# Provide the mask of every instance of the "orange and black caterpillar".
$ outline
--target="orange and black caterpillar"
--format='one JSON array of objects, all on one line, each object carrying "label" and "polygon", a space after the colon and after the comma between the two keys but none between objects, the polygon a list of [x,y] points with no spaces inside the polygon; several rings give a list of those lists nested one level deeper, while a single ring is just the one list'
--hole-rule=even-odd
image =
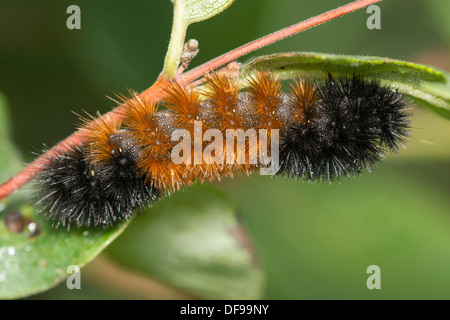
[{"label": "orange and black caterpillar", "polygon": [[[265,129],[269,138],[275,128],[279,134],[279,141],[271,140],[264,148],[276,147],[279,163],[273,173],[314,182],[320,180],[331,181],[361,173],[364,168],[370,170],[382,159],[387,151],[397,151],[408,136],[409,116],[406,109],[407,101],[398,93],[380,84],[375,80],[367,81],[356,76],[335,78],[331,77],[324,81],[295,80],[289,93],[283,93],[280,80],[268,72],[262,71],[253,76],[244,89],[240,88],[237,80],[223,73],[211,74],[202,88],[187,88],[175,82],[167,81],[166,96],[161,106],[144,102],[136,95],[126,100],[125,117],[121,124],[110,124],[106,117],[86,127],[88,139],[83,146],[67,145],[59,155],[47,158],[37,180],[40,184],[38,201],[45,216],[53,221],[55,226],[99,227],[107,228],[129,218],[136,209],[149,205],[158,198],[198,181],[209,181],[241,172],[248,174],[263,163],[263,158],[258,156],[255,162],[250,161],[252,150],[260,156],[263,146],[260,141],[246,141],[245,161],[238,163],[234,149],[221,148],[222,152],[202,153],[212,139],[200,139],[201,151],[191,143],[188,152],[176,150],[179,140],[173,138],[174,131],[183,129],[191,137],[196,134],[196,123],[200,123],[201,135],[211,129],[223,134],[232,129],[253,130]],[[185,161],[174,163],[172,156],[174,152]],[[275,157],[273,151],[268,158]]]}]

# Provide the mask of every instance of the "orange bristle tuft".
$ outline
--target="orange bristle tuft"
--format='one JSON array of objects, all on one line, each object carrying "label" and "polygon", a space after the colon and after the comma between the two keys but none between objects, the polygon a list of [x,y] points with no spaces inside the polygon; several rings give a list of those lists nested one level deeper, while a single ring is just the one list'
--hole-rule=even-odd
[{"label": "orange bristle tuft", "polygon": [[255,108],[255,112],[259,119],[258,129],[280,129],[283,125],[278,116],[277,113],[282,102],[281,93],[282,95],[281,86],[281,82],[277,77],[266,71],[261,71],[249,80],[249,86],[247,90],[252,96],[254,102],[253,107]]},{"label": "orange bristle tuft", "polygon": [[[253,103],[252,105],[255,110],[255,114],[258,119],[258,123],[253,127],[261,133],[261,129],[266,130],[267,135],[265,141],[267,141],[266,146],[267,150],[271,150],[272,133],[271,129],[276,129],[280,130],[284,128],[285,122],[280,118],[279,111],[283,101],[282,97],[281,82],[276,76],[266,71],[259,71],[248,81],[249,87],[245,90],[250,93],[252,97]],[[248,150],[255,152],[255,149],[260,155],[262,147],[259,140],[255,145],[248,145]]]},{"label": "orange bristle tuft", "polygon": [[174,81],[167,81],[167,85],[165,89],[166,97],[164,100],[166,108],[173,117],[173,125],[179,128],[187,129],[192,135],[194,128],[194,121],[198,121],[201,120],[199,114],[200,110],[201,98],[197,90],[187,88]]},{"label": "orange bristle tuft", "polygon": [[294,115],[294,122],[305,122],[305,108],[314,108],[318,104],[319,100],[317,89],[317,82],[309,82],[304,79],[296,79],[294,83],[291,86],[291,94],[293,102],[294,108],[293,107]]},{"label": "orange bristle tuft", "polygon": [[154,158],[153,150],[149,149],[143,152],[142,160],[139,164],[139,170],[144,173],[152,187],[156,188],[164,193],[169,195],[173,192],[180,190],[184,186],[188,186],[192,184],[191,180],[185,178],[185,166],[173,163],[170,157],[168,158]]},{"label": "orange bristle tuft", "polygon": [[[120,129],[121,124],[112,122],[108,117],[97,114],[98,118],[96,120],[92,115],[88,115],[90,119],[80,117],[83,123],[88,124],[82,129],[87,131],[87,135],[88,141],[87,143],[88,159],[91,163],[103,165],[109,161],[117,146],[110,139],[111,135],[118,133]],[[94,122],[90,120],[95,119]]]},{"label": "orange bristle tuft", "polygon": [[237,107],[239,100],[240,87],[237,80],[223,73],[214,73],[208,76],[208,81],[205,85],[205,89],[203,93],[211,106],[212,112],[214,115],[212,120],[213,122],[213,126],[224,133],[228,129],[246,129],[246,119],[243,119],[242,114],[238,112]]},{"label": "orange bristle tuft", "polygon": [[[212,126],[221,131],[225,137],[228,129],[237,130],[247,130],[252,128],[252,123],[253,119],[249,118],[249,110],[242,107],[240,100],[241,88],[236,78],[231,77],[225,73],[214,73],[207,76],[208,81],[205,85],[203,93],[206,98],[212,114]],[[244,172],[249,175],[254,169],[254,165],[250,164],[249,153],[249,149],[256,147],[247,140],[245,143],[245,163],[238,164],[238,156],[237,147],[234,148],[234,164],[227,164],[221,167],[221,174],[232,177],[235,172]],[[223,157],[224,161],[231,155],[227,155],[225,145],[223,145]]]},{"label": "orange bristle tuft", "polygon": [[255,74],[248,82],[249,86],[246,90],[251,93],[255,101],[255,105],[254,106],[259,113],[271,113],[274,111],[276,111],[281,102],[281,83],[279,79],[270,73],[266,71],[260,71]]},{"label": "orange bristle tuft", "polygon": [[[211,181],[219,178],[222,174],[223,166],[211,160],[207,154],[204,159],[203,150],[209,142],[203,141],[203,136],[206,130],[213,128],[215,124],[210,121],[206,121],[205,117],[202,113],[203,108],[201,102],[201,96],[199,90],[186,88],[175,82],[168,82],[166,90],[166,96],[164,103],[169,112],[172,117],[172,125],[180,129],[184,129],[188,131],[192,139],[202,139],[200,142],[201,146],[200,150],[196,149],[193,142],[191,145],[191,156],[190,163],[185,166],[183,177],[187,180]],[[194,121],[201,124],[201,132],[195,132]]]},{"label": "orange bristle tuft", "polygon": [[171,158],[171,152],[176,143],[171,140],[170,129],[160,124],[158,118],[158,105],[142,101],[135,93],[133,97],[127,101],[125,106],[126,118],[124,125],[126,131],[142,149],[142,154],[138,163],[138,167],[140,171],[150,181],[151,179],[152,186],[169,193],[178,189],[186,183],[183,178],[183,169],[172,163]]},{"label": "orange bristle tuft", "polygon": [[159,106],[154,103],[144,103],[136,93],[132,93],[133,97],[125,102],[125,116],[124,125],[130,135],[142,146],[148,145],[154,142],[154,137],[156,134],[157,129],[156,116]]}]

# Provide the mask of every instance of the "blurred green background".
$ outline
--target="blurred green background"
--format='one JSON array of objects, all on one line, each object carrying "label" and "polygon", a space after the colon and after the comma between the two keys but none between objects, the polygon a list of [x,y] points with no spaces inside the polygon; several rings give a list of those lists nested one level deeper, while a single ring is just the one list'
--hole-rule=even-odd
[{"label": "blurred green background", "polygon": [[[217,185],[237,200],[244,221],[258,251],[267,276],[264,299],[450,299],[450,122],[419,106],[414,108],[412,137],[406,149],[395,155],[391,155],[374,171],[338,184],[312,184],[256,175],[228,179]],[[169,0],[97,1],[0,0],[0,91],[5,95],[12,112],[14,139],[28,161],[34,158],[32,151],[41,151],[43,143],[50,146],[70,134],[78,120],[71,111],[106,112],[115,104],[105,97],[127,92],[127,87],[140,91],[150,86],[160,73],[170,33],[172,5]],[[363,9],[256,52],[251,56],[287,51],[311,51],[348,54],[383,56],[434,65],[450,72],[450,2],[441,0],[386,0],[381,3],[381,30],[367,30],[366,25],[367,13]],[[200,53],[191,66],[197,65],[237,46],[273,31],[349,2],[333,0],[237,0],[227,11],[207,21],[192,25],[188,31],[188,38],[196,38],[200,43]],[[184,298],[179,292],[117,267],[107,256],[107,252],[84,269],[83,290],[74,292],[60,286],[35,298]],[[67,30],[66,25],[66,7],[75,3],[81,8],[82,30]],[[366,268],[377,264],[381,269],[381,290],[369,290],[366,286]]]}]

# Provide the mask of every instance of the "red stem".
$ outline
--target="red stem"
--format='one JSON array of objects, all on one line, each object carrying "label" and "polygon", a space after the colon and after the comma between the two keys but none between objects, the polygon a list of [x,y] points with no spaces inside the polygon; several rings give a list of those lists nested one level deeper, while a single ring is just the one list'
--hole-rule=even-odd
[{"label": "red stem", "polygon": [[[374,3],[382,1],[383,0],[358,0],[353,2],[283,29],[253,41],[235,49],[191,70],[180,75],[178,79],[183,81],[183,83],[188,84],[201,77],[206,73],[224,65],[244,55],[300,32],[321,24]],[[78,130],[56,145],[47,152],[37,158],[18,173],[5,182],[0,187],[0,200],[8,196],[29,182],[40,169],[46,158],[58,153],[62,146],[73,144],[81,144],[85,138],[82,131]],[[152,86],[140,94],[141,98],[156,101],[160,100],[163,93],[163,79],[159,78]],[[123,105],[107,113],[110,120],[117,122],[122,120],[123,114],[119,111],[123,110]]]}]

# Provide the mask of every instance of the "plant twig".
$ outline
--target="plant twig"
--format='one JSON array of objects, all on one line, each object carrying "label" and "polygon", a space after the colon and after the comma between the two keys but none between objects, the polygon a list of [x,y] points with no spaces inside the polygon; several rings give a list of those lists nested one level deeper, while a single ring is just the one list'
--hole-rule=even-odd
[{"label": "plant twig", "polygon": [[174,0],[174,10],[173,23],[171,35],[168,49],[166,55],[163,68],[162,75],[171,78],[175,78],[181,57],[183,49],[187,26],[184,17],[185,9],[185,5],[184,1]]}]

